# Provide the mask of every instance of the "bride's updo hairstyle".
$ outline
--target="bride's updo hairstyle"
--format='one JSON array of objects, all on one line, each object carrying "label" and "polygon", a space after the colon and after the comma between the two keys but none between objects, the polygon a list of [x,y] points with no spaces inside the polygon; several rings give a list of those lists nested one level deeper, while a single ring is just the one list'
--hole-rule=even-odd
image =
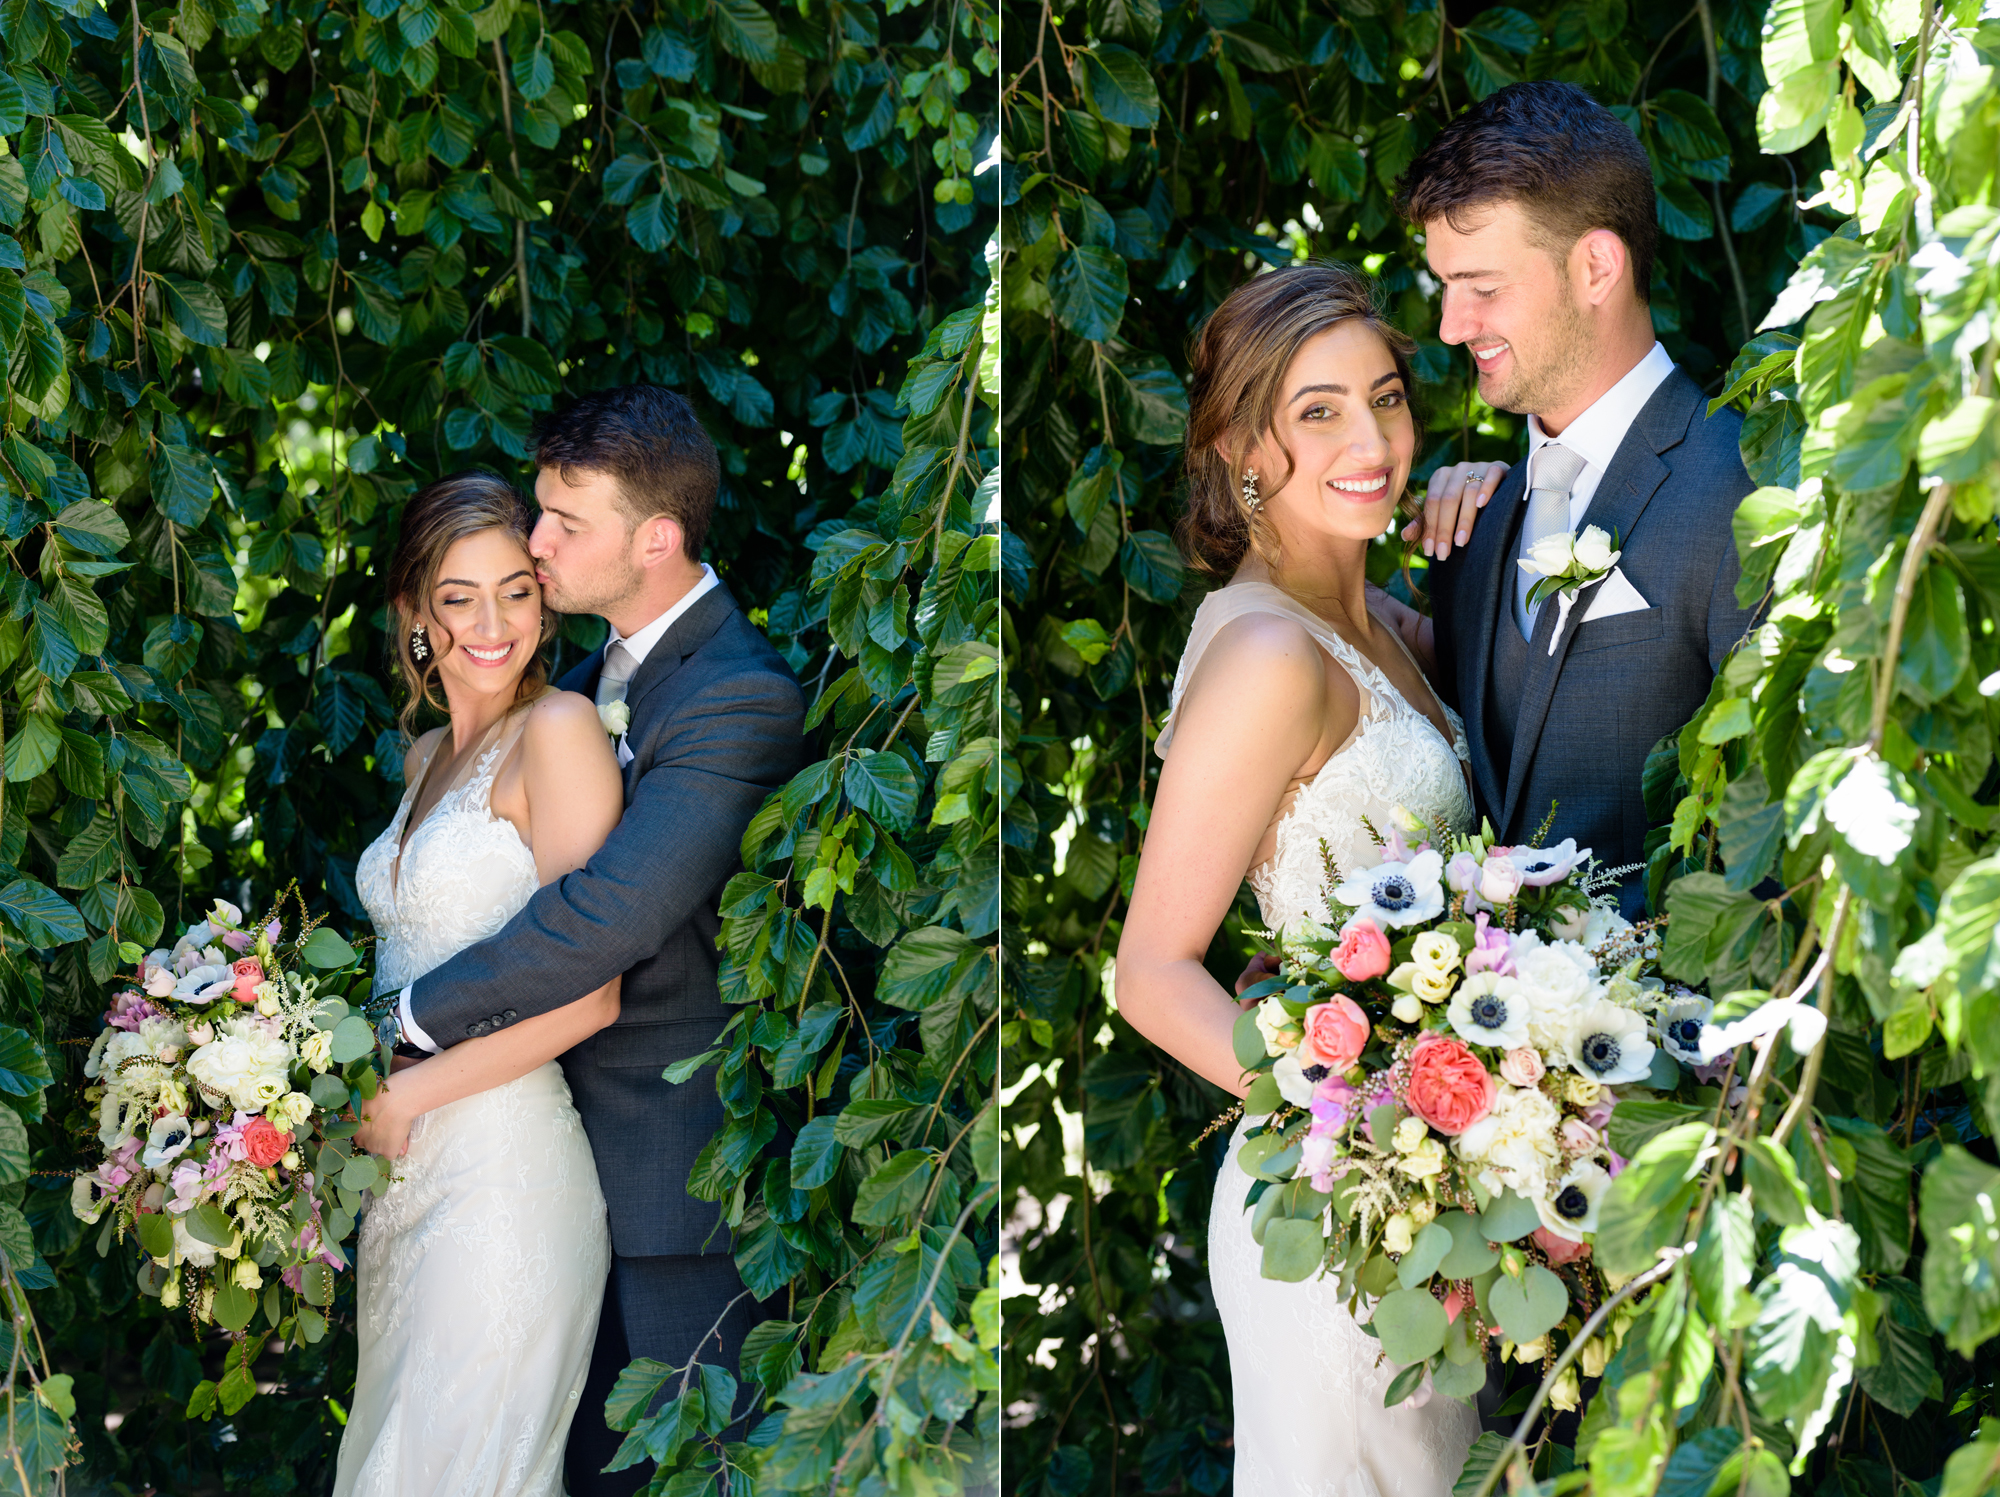
[{"label": "bride's updo hairstyle", "polygon": [[[1275,568],[1281,549],[1274,524],[1244,504],[1244,475],[1258,442],[1271,430],[1287,373],[1303,345],[1312,337],[1350,319],[1358,319],[1378,334],[1387,346],[1408,393],[1415,394],[1410,359],[1414,342],[1382,316],[1367,276],[1339,262],[1315,261],[1258,275],[1231,293],[1212,313],[1195,339],[1191,354],[1190,409],[1184,446],[1188,489],[1186,509],[1175,536],[1189,564],[1214,579],[1228,579],[1251,550]],[[1283,474],[1259,473],[1260,489],[1268,497],[1291,479],[1294,459],[1279,439],[1288,464]]]},{"label": "bride's updo hairstyle", "polygon": [[[398,719],[405,733],[413,735],[419,705],[449,711],[437,688],[439,663],[452,638],[421,609],[435,588],[447,552],[457,541],[490,529],[502,529],[526,551],[532,526],[529,508],[514,486],[491,472],[471,470],[444,477],[418,490],[404,509],[399,540],[386,577],[391,617],[391,648],[407,691]],[[550,644],[554,637],[545,605],[543,635],[516,685],[516,706],[537,697],[546,685]],[[419,623],[429,632],[429,658],[419,663],[412,650],[412,633]]]}]

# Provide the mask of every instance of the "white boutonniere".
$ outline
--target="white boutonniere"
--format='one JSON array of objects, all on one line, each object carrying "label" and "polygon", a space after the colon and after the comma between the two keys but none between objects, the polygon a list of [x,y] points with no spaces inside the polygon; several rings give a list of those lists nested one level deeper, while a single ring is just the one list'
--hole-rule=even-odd
[{"label": "white boutonniere", "polygon": [[597,713],[606,732],[614,739],[622,738],[629,729],[631,714],[629,704],[620,699],[611,701],[597,707]]},{"label": "white boutonniere", "polygon": [[1580,535],[1573,531],[1550,535],[1535,543],[1518,563],[1524,572],[1537,579],[1527,597],[1530,608],[1554,595],[1560,609],[1547,651],[1552,656],[1580,589],[1608,578],[1621,557],[1616,534],[1608,535],[1598,526],[1587,526]]}]

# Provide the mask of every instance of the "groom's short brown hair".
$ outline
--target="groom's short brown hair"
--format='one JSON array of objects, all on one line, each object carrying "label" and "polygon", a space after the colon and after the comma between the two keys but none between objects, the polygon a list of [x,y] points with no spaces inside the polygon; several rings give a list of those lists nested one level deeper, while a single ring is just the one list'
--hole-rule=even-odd
[{"label": "groom's short brown hair", "polygon": [[1398,184],[1397,210],[1416,225],[1440,219],[1463,231],[1467,213],[1506,201],[1516,202],[1541,234],[1541,246],[1563,255],[1588,231],[1607,228],[1625,242],[1631,262],[1633,291],[1647,303],[1658,236],[1654,178],[1644,148],[1624,122],[1575,85],[1549,81],[1515,83],[1495,92],[1450,122],[1411,164]]},{"label": "groom's short brown hair", "polygon": [[716,504],[720,473],[718,453],[690,403],[677,393],[661,387],[639,384],[593,391],[542,421],[537,432],[536,462],[543,468],[554,467],[567,482],[573,469],[612,477],[629,528],[663,514],[682,527],[686,559],[698,562]]}]

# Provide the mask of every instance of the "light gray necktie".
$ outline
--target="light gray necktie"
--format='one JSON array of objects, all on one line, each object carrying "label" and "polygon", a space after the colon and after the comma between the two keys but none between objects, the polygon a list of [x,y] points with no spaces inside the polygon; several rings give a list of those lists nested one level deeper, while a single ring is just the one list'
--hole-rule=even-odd
[{"label": "light gray necktie", "polygon": [[[1552,442],[1544,445],[1534,457],[1532,482],[1518,556],[1525,560],[1535,544],[1547,536],[1571,530],[1570,510],[1573,485],[1586,463],[1578,453]],[[1516,622],[1524,639],[1532,638],[1534,616],[1540,605],[1531,612],[1526,599],[1538,579],[1517,567],[1514,606]]]},{"label": "light gray necktie", "polygon": [[622,640],[612,642],[606,649],[595,694],[596,705],[601,708],[612,702],[625,700],[630,679],[637,669],[637,661]]}]

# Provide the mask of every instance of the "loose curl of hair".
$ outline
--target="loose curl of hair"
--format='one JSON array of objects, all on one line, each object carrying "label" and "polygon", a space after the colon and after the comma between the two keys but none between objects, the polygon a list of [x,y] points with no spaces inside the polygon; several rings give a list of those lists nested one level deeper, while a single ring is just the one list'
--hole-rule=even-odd
[{"label": "loose curl of hair", "polygon": [[[1253,513],[1243,501],[1243,481],[1254,449],[1271,430],[1287,373],[1303,345],[1315,335],[1356,318],[1382,338],[1410,395],[1415,388],[1410,359],[1415,343],[1383,317],[1368,277],[1339,262],[1315,261],[1258,275],[1226,297],[1204,324],[1193,344],[1184,460],[1188,483],[1186,508],[1176,530],[1177,544],[1190,565],[1213,579],[1228,579],[1252,550],[1275,569],[1281,550],[1275,528],[1261,512]],[[1284,474],[1259,474],[1263,493],[1272,494],[1290,480],[1296,461],[1279,438],[1287,462]]]},{"label": "loose curl of hair", "polygon": [[[406,735],[413,735],[420,706],[449,711],[437,694],[439,663],[453,639],[423,608],[435,587],[447,553],[455,542],[491,529],[503,530],[526,550],[532,525],[529,507],[514,486],[490,471],[470,470],[441,478],[418,491],[404,508],[399,541],[386,576],[392,622],[391,649],[406,689],[398,720]],[[538,697],[545,688],[554,633],[545,604],[541,637],[518,682],[514,708]],[[411,653],[411,633],[421,623],[431,640],[429,659],[420,664]]]}]

